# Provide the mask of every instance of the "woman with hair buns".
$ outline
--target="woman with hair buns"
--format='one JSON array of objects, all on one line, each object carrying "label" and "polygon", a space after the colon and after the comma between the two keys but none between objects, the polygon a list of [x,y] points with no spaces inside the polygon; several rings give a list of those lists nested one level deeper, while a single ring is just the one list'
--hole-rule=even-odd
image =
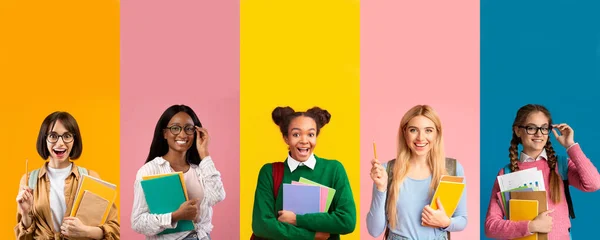
[{"label": "woman with hair buns", "polygon": [[[550,113],[544,106],[531,104],[519,108],[512,126],[512,138],[509,150],[510,164],[509,168],[511,172],[532,168],[536,168],[542,172],[546,189],[548,211],[541,213],[534,219],[530,221],[515,221],[505,220],[504,212],[498,202],[497,193],[500,189],[497,181],[495,181],[488,208],[485,224],[485,233],[487,237],[498,239],[512,239],[526,236],[536,233],[548,233],[548,240],[570,239],[570,225],[568,205],[563,191],[564,187],[562,180],[558,173],[557,157],[548,136],[552,130],[556,140],[567,150],[568,158],[568,183],[573,186],[583,191],[590,192],[600,189],[600,175],[596,168],[583,152],[579,144],[574,141],[574,131],[570,126],[564,123],[558,124],[553,124]],[[518,149],[520,143],[523,148],[519,156]],[[497,175],[506,174],[502,168]]]},{"label": "woman with hair buns", "polygon": [[[274,166],[279,163],[265,164],[260,170],[255,194],[252,226],[254,234],[253,239],[340,239],[340,234],[347,234],[354,231],[356,220],[356,210],[351,189],[345,169],[339,161],[326,159],[316,156],[313,152],[316,146],[318,136],[322,127],[330,121],[331,116],[328,111],[315,107],[303,112],[297,112],[289,107],[276,107],[272,113],[272,119],[279,127],[285,142],[289,149],[288,154],[283,163],[283,178],[279,186],[274,186]],[[328,212],[321,213],[297,214],[283,209],[283,189],[282,184],[298,181],[300,177],[319,183],[336,190],[335,194]],[[278,195],[274,196],[274,187],[279,187]]]}]

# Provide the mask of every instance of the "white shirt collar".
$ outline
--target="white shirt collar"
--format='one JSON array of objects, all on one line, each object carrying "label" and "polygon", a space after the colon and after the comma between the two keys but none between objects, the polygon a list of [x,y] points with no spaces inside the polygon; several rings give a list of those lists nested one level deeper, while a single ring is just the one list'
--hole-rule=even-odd
[{"label": "white shirt collar", "polygon": [[533,162],[541,160],[547,160],[547,154],[545,149],[543,149],[539,156],[534,160],[533,157],[529,156],[523,152],[521,152],[519,161],[522,162]]},{"label": "white shirt collar", "polygon": [[301,162],[296,160],[290,156],[288,152],[288,155],[287,162],[291,172],[293,172],[299,166],[305,165],[306,166],[313,170],[316,164],[316,160],[314,156],[314,154],[311,154],[309,158],[305,162]]}]

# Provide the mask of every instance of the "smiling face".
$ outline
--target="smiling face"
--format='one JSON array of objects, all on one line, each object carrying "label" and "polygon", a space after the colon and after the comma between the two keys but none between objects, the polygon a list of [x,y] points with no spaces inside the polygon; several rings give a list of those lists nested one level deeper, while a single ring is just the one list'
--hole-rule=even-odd
[{"label": "smiling face", "polygon": [[194,137],[194,123],[191,117],[187,113],[183,112],[179,112],[172,117],[167,126],[163,131],[163,135],[167,142],[169,147],[169,151],[185,152],[192,146]]},{"label": "smiling face", "polygon": [[527,154],[531,156],[535,156],[541,152],[544,148],[548,140],[550,128],[549,119],[544,113],[540,111],[536,111],[529,114],[526,120],[520,125],[513,128],[514,132],[521,140],[523,147],[523,151]]},{"label": "smiling face", "polygon": [[411,155],[422,156],[426,156],[436,143],[437,135],[437,131],[434,122],[428,118],[424,116],[416,116],[409,121],[405,130],[404,135],[406,143],[411,151]]},{"label": "smiling face", "polygon": [[284,136],[284,141],[288,144],[290,151],[291,157],[298,161],[303,162],[309,159],[309,158],[313,152],[316,145],[317,135],[317,127],[316,123],[312,118],[304,116],[299,116],[291,120],[288,128],[288,132],[287,136]]},{"label": "smiling face", "polygon": [[52,128],[47,132],[46,139],[47,143],[47,147],[51,161],[56,162],[60,164],[69,161],[69,156],[73,147],[74,142],[74,138],[73,134],[68,131],[60,120],[57,120]]}]

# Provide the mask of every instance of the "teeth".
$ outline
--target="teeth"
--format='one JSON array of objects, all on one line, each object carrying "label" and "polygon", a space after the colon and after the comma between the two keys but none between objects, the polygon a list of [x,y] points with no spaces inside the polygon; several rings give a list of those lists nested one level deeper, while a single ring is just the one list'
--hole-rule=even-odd
[{"label": "teeth", "polygon": [[179,141],[175,141],[180,144],[184,144],[188,141],[184,141],[178,140]]},{"label": "teeth", "polygon": [[427,145],[427,143],[422,143],[424,144],[414,144],[419,147],[423,147]]}]

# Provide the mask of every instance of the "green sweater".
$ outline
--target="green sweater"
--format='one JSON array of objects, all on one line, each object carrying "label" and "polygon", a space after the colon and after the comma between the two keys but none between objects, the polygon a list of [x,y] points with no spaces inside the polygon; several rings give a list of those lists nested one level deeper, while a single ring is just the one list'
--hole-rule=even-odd
[{"label": "green sweater", "polygon": [[330,239],[340,239],[340,234],[347,234],[354,231],[356,222],[356,209],[350,184],[343,165],[339,161],[320,158],[315,155],[316,163],[313,170],[305,166],[300,166],[292,173],[289,168],[286,160],[284,164],[284,175],[282,184],[297,181],[302,177],[335,189],[336,191],[328,213],[316,213],[296,215],[296,226],[286,223],[278,222],[277,217],[277,212],[283,209],[283,185],[280,186],[277,198],[274,202],[273,192],[272,163],[266,164],[260,170],[255,194],[252,227],[255,235],[262,238],[281,240],[282,239],[299,239],[314,240],[316,231],[330,233]]}]

